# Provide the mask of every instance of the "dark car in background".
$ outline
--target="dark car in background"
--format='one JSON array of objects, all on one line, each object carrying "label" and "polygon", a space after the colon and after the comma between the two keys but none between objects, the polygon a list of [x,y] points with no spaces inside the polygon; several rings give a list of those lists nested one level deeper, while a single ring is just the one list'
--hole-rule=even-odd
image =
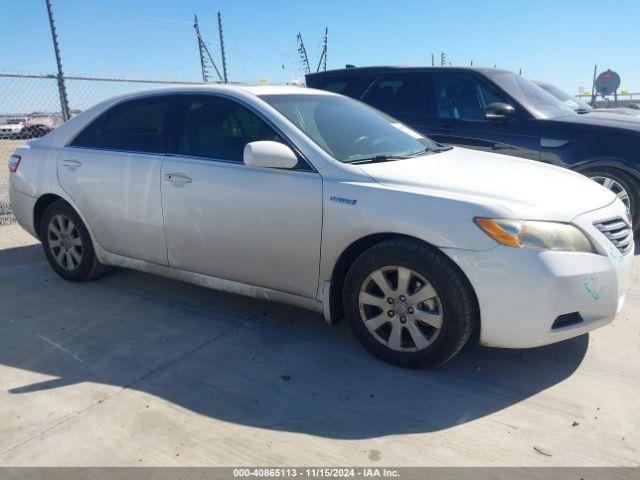
[{"label": "dark car in background", "polygon": [[617,194],[627,206],[635,229],[640,225],[640,123],[635,117],[619,115],[599,116],[581,115],[540,87],[513,72],[492,68],[437,67],[360,67],[314,73],[306,76],[307,86],[343,94],[360,100],[390,115],[440,143],[510,155],[545,162],[575,170],[591,178]]}]

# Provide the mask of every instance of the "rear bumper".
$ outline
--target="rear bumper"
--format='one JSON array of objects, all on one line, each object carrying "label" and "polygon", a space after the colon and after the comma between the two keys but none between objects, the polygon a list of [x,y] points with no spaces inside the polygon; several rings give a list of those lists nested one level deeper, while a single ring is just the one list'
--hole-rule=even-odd
[{"label": "rear bumper", "polygon": [[[617,201],[615,205],[579,216],[573,222],[589,235],[600,253],[596,254],[571,252],[533,251],[501,246],[489,251],[477,252],[450,250],[445,251],[458,264],[468,277],[475,290],[479,303],[481,320],[480,343],[487,346],[511,348],[524,348],[540,346],[571,338],[610,323],[621,309],[631,282],[633,255],[633,248],[624,256],[593,226],[593,222],[616,216],[624,217],[624,208],[620,208],[621,203]],[[579,313],[582,321],[554,328],[558,316]]]},{"label": "rear bumper", "polygon": [[17,221],[23,228],[34,236],[37,237],[33,223],[33,217],[34,209],[37,199],[26,194],[16,190],[10,185],[9,191],[11,207],[14,215]]}]

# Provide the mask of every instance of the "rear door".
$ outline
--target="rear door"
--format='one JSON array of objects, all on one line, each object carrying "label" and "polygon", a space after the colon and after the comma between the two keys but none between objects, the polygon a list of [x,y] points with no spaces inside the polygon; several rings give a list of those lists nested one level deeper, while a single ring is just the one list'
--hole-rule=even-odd
[{"label": "rear door", "polygon": [[94,234],[96,241],[108,252],[160,264],[167,265],[167,256],[160,196],[160,174],[166,146],[166,136],[171,100],[176,96],[164,94],[146,97],[124,102],[113,107],[83,130],[62,152],[58,160],[58,175],[61,186],[78,208]]},{"label": "rear door", "polygon": [[[434,115],[422,125],[413,125],[419,130],[437,142],[535,160],[540,160],[540,135],[539,130],[527,113],[480,75],[468,71],[454,72],[429,72],[431,77],[427,82],[431,102],[434,106]],[[494,102],[503,102],[513,105],[516,109],[516,114],[511,118],[503,122],[489,121],[485,119],[485,107]]]}]

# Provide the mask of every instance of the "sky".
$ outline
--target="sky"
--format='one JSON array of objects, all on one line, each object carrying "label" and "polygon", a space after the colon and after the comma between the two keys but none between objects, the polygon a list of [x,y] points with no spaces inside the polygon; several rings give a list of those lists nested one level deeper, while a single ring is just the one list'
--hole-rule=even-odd
[{"label": "sky", "polygon": [[[433,52],[437,62],[442,51],[453,65],[496,66],[521,72],[527,78],[548,81],[571,93],[577,93],[580,86],[590,91],[594,65],[600,70],[610,68],[622,75],[621,89],[640,92],[640,25],[637,0],[613,0],[609,2],[586,0],[495,0],[473,1],[467,0],[325,1],[299,0],[52,0],[65,74],[197,80],[202,78],[192,16],[198,14],[202,32],[219,64],[219,49],[216,11],[222,11],[229,80],[254,82],[265,79],[272,83],[287,82],[302,74],[296,46],[296,34],[302,32],[313,69],[317,66],[321,49],[321,38],[326,26],[329,30],[328,69],[341,68],[348,63],[360,66],[389,64],[430,65]],[[0,56],[0,71],[54,73],[56,68],[44,0],[0,0],[0,29],[3,33],[3,47]]]}]

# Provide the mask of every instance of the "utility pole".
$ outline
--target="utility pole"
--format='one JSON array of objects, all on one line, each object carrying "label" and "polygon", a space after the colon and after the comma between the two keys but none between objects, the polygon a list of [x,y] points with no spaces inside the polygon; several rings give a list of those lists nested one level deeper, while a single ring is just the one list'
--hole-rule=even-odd
[{"label": "utility pole", "polygon": [[195,22],[194,23],[194,27],[196,34],[199,46],[200,52],[201,62],[203,73],[203,81],[209,81],[207,68],[206,61],[207,57],[210,63],[213,67],[220,81],[224,81],[222,76],[201,34],[199,28],[197,20],[197,16],[194,15]]},{"label": "utility pole", "polygon": [[326,71],[327,60],[328,34],[328,28],[325,28],[325,33],[323,39],[323,47],[318,65],[316,72],[317,70],[317,72],[321,70],[321,66],[323,71]]},{"label": "utility pole", "polygon": [[54,48],[58,71],[57,81],[58,85],[60,99],[62,118],[63,116],[63,121],[67,121],[70,117],[70,113],[66,88],[65,83],[60,51],[57,34],[55,26],[51,4],[51,0],[45,0],[48,13]]},{"label": "utility pole", "polygon": [[196,33],[196,37],[197,39],[200,59],[202,72],[202,78],[204,83],[208,82],[208,74],[205,62],[204,54],[204,50],[202,45],[200,41],[200,34],[198,20],[197,15],[194,14],[194,29]]},{"label": "utility pole", "polygon": [[431,53],[431,66],[432,66],[436,65],[434,63],[434,55],[435,54]]},{"label": "utility pole", "polygon": [[446,54],[443,52],[441,52],[441,66],[445,66],[446,64]]},{"label": "utility pole", "polygon": [[222,12],[218,11],[218,23],[220,42],[221,53],[222,61],[223,75],[224,83],[227,83],[227,75],[226,58],[225,54],[223,34],[222,25],[222,20],[221,13]]},{"label": "utility pole", "polygon": [[298,45],[298,53],[301,59],[302,65],[303,65],[303,69],[306,74],[310,74],[310,67],[306,49],[304,45],[301,33],[298,33],[297,37]]},{"label": "utility pole", "polygon": [[595,86],[597,71],[597,65],[595,65],[594,68],[593,80],[592,85],[591,106],[595,108],[596,107],[596,103],[597,93],[595,90]]}]

